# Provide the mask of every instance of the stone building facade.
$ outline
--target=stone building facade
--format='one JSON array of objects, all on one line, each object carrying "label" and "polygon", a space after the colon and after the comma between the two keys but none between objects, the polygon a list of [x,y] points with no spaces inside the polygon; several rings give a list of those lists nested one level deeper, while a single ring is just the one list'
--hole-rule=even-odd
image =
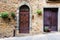
[{"label": "stone building facade", "polygon": [[[8,11],[9,12],[9,16],[11,19],[11,21],[10,22],[3,20],[0,16],[0,37],[13,37],[14,33],[14,29],[15,31],[15,36],[20,36],[31,35],[40,34],[44,33],[43,28],[43,18],[44,16],[43,15],[44,11],[43,13],[43,8],[48,8],[55,7],[59,8],[60,6],[60,3],[47,3],[47,0],[0,0],[0,12]],[[29,6],[30,10],[30,31],[29,29],[30,32],[26,34],[25,33],[21,34],[23,33],[19,33],[19,29],[18,24],[19,20],[18,22],[19,16],[19,7],[23,5],[25,5]],[[11,11],[15,12],[17,19],[18,20],[14,20],[10,15],[10,12],[13,12]],[[42,15],[38,16],[36,12],[37,9],[41,9],[42,11]],[[34,15],[34,19],[32,19],[32,15]],[[58,24],[59,27],[59,22]],[[57,17],[59,18],[59,16]],[[59,21],[59,19],[57,20]],[[59,29],[59,28],[58,27],[58,29]],[[60,9],[59,9],[59,10],[60,10]]]}]

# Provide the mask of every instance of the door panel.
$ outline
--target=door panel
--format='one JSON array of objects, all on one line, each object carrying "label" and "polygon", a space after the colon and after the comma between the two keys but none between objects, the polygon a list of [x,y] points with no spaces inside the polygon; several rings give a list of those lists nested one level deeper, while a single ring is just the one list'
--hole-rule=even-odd
[{"label": "door panel", "polygon": [[50,25],[50,20],[51,12],[49,11],[45,11],[44,16],[44,25]]},{"label": "door panel", "polygon": [[[20,33],[28,33],[29,31],[29,16],[28,12],[21,12],[20,15],[21,13],[20,20]],[[28,30],[28,31],[27,32],[27,30]]]},{"label": "door panel", "polygon": [[57,25],[57,13],[53,12],[52,13],[52,23],[53,27],[55,25]]}]

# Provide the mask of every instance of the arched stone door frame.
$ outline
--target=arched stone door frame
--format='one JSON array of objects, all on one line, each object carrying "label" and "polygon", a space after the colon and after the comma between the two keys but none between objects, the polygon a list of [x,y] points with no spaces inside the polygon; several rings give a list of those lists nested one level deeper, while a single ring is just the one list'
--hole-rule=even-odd
[{"label": "arched stone door frame", "polygon": [[24,5],[27,5],[29,7],[30,11],[29,10],[30,19],[29,28],[29,32],[30,34],[30,29],[32,26],[31,25],[32,17],[31,10],[31,6],[29,5],[30,4],[24,1],[22,2],[21,2],[17,10],[17,26],[16,30],[19,30],[19,8]]}]

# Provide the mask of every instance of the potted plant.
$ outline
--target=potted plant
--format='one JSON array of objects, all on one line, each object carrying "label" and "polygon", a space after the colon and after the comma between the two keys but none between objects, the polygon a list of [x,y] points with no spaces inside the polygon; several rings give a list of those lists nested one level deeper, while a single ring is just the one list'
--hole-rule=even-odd
[{"label": "potted plant", "polygon": [[15,13],[13,12],[11,12],[11,15],[14,19],[15,17]]},{"label": "potted plant", "polygon": [[38,9],[37,12],[38,15],[41,15],[42,13],[42,11]]},{"label": "potted plant", "polygon": [[46,32],[50,32],[51,30],[50,31],[49,27],[45,27],[44,30]]},{"label": "potted plant", "polygon": [[5,19],[6,18],[8,18],[8,12],[2,12],[1,15],[1,17]]}]

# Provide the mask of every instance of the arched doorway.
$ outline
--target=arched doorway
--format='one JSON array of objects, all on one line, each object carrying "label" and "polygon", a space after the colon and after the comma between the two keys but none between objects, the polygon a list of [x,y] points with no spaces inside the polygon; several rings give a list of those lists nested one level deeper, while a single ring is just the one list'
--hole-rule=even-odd
[{"label": "arched doorway", "polygon": [[30,10],[28,6],[26,5],[22,5],[19,9],[19,33],[29,33],[29,28],[30,20],[30,16],[29,13],[30,15]]}]

